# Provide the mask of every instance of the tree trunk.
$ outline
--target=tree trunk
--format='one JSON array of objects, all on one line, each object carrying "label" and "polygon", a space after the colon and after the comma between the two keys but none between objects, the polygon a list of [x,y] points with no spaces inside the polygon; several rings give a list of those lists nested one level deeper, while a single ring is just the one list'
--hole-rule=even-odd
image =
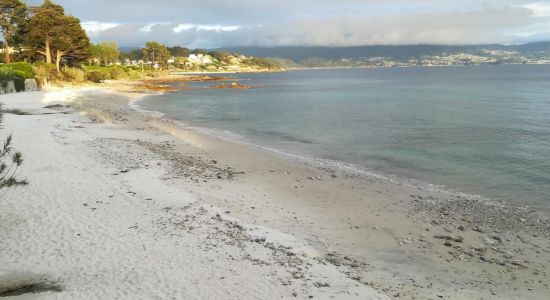
[{"label": "tree trunk", "polygon": [[61,59],[64,54],[65,53],[59,50],[56,50],[56,64],[57,72],[59,73],[61,72],[60,67],[60,65]]},{"label": "tree trunk", "polygon": [[46,57],[46,62],[47,64],[51,64],[52,62],[50,47],[50,40],[51,39],[47,38],[45,40],[45,53],[44,53]]},{"label": "tree trunk", "polygon": [[4,62],[5,64],[9,64],[11,61],[9,50],[9,47],[7,34],[5,34],[3,35],[4,41]]}]

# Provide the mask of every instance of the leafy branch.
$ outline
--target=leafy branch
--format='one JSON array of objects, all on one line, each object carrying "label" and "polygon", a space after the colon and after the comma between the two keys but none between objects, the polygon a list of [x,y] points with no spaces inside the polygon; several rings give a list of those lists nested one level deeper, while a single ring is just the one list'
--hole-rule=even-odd
[{"label": "leafy branch", "polygon": [[[11,134],[6,138],[0,150],[0,191],[14,187],[18,187],[23,186],[28,184],[27,181],[18,179],[17,175],[19,167],[23,164],[23,157],[21,153],[13,149],[12,144],[13,138]],[[4,112],[1,104],[0,105],[0,129],[3,122],[3,117]]]}]

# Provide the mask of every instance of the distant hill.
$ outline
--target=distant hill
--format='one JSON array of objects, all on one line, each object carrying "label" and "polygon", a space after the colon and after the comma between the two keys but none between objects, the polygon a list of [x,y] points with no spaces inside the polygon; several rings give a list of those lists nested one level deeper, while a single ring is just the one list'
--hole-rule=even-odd
[{"label": "distant hill", "polygon": [[224,51],[241,53],[248,56],[267,57],[278,63],[284,68],[304,67],[308,68],[317,67],[385,67],[408,66],[455,65],[502,64],[550,64],[550,42],[538,42],[518,45],[501,45],[497,44],[453,46],[439,45],[412,45],[388,46],[329,47],[234,47],[220,49]]},{"label": "distant hill", "polygon": [[[412,66],[476,65],[485,64],[550,64],[550,41],[516,45],[501,45],[497,44],[453,46],[439,45],[362,46],[352,47],[302,47],[298,46],[286,47],[231,47],[212,50],[243,54],[247,56],[269,58],[265,61],[284,68],[346,67],[389,67]],[[136,47],[120,47],[122,51],[136,50]]]},{"label": "distant hill", "polygon": [[539,42],[520,45],[500,45],[496,44],[461,46],[427,45],[376,46],[338,47],[239,47],[223,48],[224,51],[241,53],[245,55],[260,57],[276,57],[289,59],[296,62],[311,58],[321,58],[331,60],[345,58],[386,57],[396,59],[405,59],[429,55],[445,55],[461,53],[476,54],[480,54],[482,50],[488,49],[495,50],[525,52],[550,51],[550,42]]}]

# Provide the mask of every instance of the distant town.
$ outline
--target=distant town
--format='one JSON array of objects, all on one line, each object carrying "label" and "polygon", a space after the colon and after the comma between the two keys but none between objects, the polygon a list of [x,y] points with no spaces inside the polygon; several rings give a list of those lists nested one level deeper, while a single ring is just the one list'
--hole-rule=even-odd
[{"label": "distant town", "polygon": [[342,58],[338,60],[330,60],[319,58],[312,58],[301,61],[299,64],[305,67],[336,66],[363,67],[402,67],[425,66],[449,66],[458,65],[519,64],[550,64],[550,56],[543,55],[539,56],[535,55],[526,55],[518,52],[514,52],[497,50],[483,50],[483,52],[477,55],[476,54],[462,53],[434,55],[427,55],[416,58],[402,59],[381,56],[369,57],[347,58]]},{"label": "distant town", "polygon": [[242,54],[268,58],[273,62],[285,68],[351,67],[398,67],[431,66],[476,65],[521,64],[550,64],[550,42],[538,42],[529,44],[507,45],[501,45],[497,44],[452,46],[440,45],[401,45],[387,46],[381,45],[349,47],[274,47],[270,48],[260,47],[237,47],[224,49],[224,51],[243,53]]},{"label": "distant town", "polygon": [[[380,55],[336,58],[310,57],[296,61],[289,58],[279,57],[273,57],[257,58],[236,53],[230,53],[223,51],[210,51],[199,49],[191,50],[181,47],[168,47],[171,57],[167,60],[168,64],[178,69],[196,71],[244,71],[248,66],[255,65],[254,70],[259,65],[268,69],[285,68],[283,69],[304,68],[357,67],[404,67],[427,66],[456,66],[479,65],[520,64],[550,64],[550,50],[545,50],[530,52],[501,50],[497,49],[482,49],[473,54],[466,52],[431,54],[412,56],[386,56]],[[136,58],[122,58],[117,64],[127,66],[136,66],[144,64],[157,68],[153,61]],[[120,57],[125,57],[124,51]]]}]

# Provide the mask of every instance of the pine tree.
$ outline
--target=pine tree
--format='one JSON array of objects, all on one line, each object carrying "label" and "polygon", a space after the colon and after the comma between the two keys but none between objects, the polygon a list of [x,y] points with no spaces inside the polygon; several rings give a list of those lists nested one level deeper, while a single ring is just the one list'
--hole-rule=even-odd
[{"label": "pine tree", "polygon": [[70,57],[70,58],[78,60],[84,60],[90,56],[90,41],[85,31],[82,27],[79,19],[71,16],[64,16],[58,19],[57,27],[57,31],[52,40],[52,46],[55,50],[57,71],[60,72],[60,65],[62,58]]},{"label": "pine tree", "polygon": [[147,59],[153,62],[154,64],[157,63],[162,67],[166,67],[168,64],[167,62],[170,57],[170,54],[167,47],[157,42],[151,41],[153,42],[147,42],[144,48],[141,49],[142,56]]},{"label": "pine tree", "polygon": [[104,64],[102,65],[106,66],[117,61],[120,55],[120,51],[116,42],[103,42],[99,44],[95,44],[91,45],[90,49],[90,53],[91,57],[98,61],[98,65]]},{"label": "pine tree", "polygon": [[45,56],[47,64],[52,64],[52,56],[51,43],[58,29],[56,25],[59,19],[64,16],[64,10],[62,6],[55,4],[48,0],[45,0],[42,5],[31,9],[32,15],[28,23],[28,29],[26,35],[26,41],[28,45],[32,47],[34,51]]},{"label": "pine tree", "polygon": [[63,7],[54,3],[49,0],[45,0],[42,5],[32,9],[33,14],[29,21],[26,36],[27,44],[33,48],[35,52],[44,55],[48,64],[53,63],[53,55],[55,55],[55,62],[59,72],[61,59],[69,57],[79,60],[85,60],[90,55],[90,44],[89,39],[81,25],[79,19],[71,16],[66,16]]},{"label": "pine tree", "polygon": [[3,39],[4,57],[4,63],[9,64],[11,61],[10,54],[10,50],[11,44],[16,35],[20,32],[23,27],[26,20],[27,8],[25,4],[18,0],[0,0],[0,29],[2,32]]}]

